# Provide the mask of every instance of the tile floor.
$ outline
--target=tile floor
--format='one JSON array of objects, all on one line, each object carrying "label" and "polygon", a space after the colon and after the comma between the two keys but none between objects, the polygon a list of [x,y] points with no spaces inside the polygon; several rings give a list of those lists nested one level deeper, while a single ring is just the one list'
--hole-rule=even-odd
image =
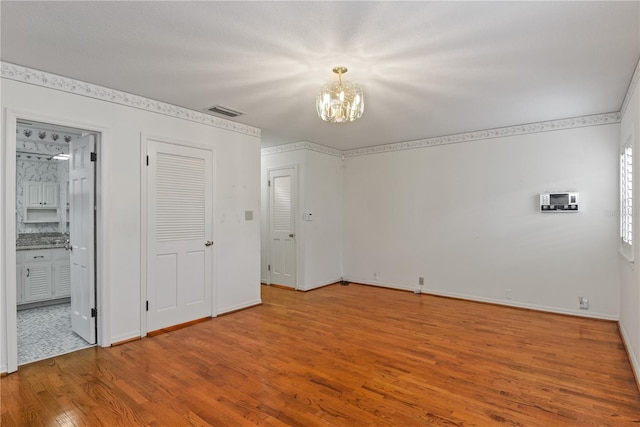
[{"label": "tile floor", "polygon": [[29,363],[92,346],[72,331],[71,326],[70,303],[49,306],[17,311],[18,353],[18,365]]}]

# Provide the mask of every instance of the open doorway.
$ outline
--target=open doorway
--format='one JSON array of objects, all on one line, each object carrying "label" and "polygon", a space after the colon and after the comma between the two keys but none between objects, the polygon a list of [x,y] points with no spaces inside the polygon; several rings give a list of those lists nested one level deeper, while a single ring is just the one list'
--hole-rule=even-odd
[{"label": "open doorway", "polygon": [[17,366],[96,345],[95,217],[95,143],[97,135],[89,131],[37,122],[18,120],[16,126],[16,299]]}]

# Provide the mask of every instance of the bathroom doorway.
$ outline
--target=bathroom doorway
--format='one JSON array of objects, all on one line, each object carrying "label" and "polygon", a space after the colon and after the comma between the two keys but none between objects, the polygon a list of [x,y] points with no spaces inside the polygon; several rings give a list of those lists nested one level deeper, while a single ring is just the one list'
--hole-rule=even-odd
[{"label": "bathroom doorway", "polygon": [[31,121],[18,120],[16,126],[16,287],[17,365],[22,365],[95,345],[96,340],[95,219],[95,164],[97,160],[95,146],[96,134],[78,129]]}]

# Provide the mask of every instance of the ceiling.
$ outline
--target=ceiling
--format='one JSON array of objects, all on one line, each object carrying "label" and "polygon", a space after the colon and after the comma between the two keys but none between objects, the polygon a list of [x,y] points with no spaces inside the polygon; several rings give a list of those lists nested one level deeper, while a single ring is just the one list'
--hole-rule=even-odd
[{"label": "ceiling", "polygon": [[[247,113],[232,120],[262,128],[263,147],[304,140],[343,150],[527,123],[619,111],[640,55],[640,2],[210,2],[100,2],[16,2],[0,1],[1,60],[199,110],[218,103]],[[331,69],[339,64],[350,68],[344,79],[360,83],[365,92],[365,114],[355,123],[332,124],[319,121],[315,108],[315,95],[322,84],[334,78]]]}]

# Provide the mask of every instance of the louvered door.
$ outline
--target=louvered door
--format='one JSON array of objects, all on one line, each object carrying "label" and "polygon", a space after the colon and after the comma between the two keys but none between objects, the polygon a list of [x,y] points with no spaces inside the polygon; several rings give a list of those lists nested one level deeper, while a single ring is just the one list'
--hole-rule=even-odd
[{"label": "louvered door", "polygon": [[272,170],[269,172],[270,204],[270,283],[296,288],[296,275],[297,265],[296,261],[295,226],[295,192],[296,188],[295,169]]},{"label": "louvered door", "polygon": [[149,157],[148,174],[148,211],[147,322],[147,331],[152,331],[187,322],[212,315],[212,271],[213,249],[211,245],[212,238],[213,182],[213,155],[211,151],[151,140],[147,140],[147,148]]},{"label": "louvered door", "polygon": [[52,295],[52,265],[50,261],[41,262],[24,263],[24,302],[28,303],[29,302],[41,301],[51,299]]}]

